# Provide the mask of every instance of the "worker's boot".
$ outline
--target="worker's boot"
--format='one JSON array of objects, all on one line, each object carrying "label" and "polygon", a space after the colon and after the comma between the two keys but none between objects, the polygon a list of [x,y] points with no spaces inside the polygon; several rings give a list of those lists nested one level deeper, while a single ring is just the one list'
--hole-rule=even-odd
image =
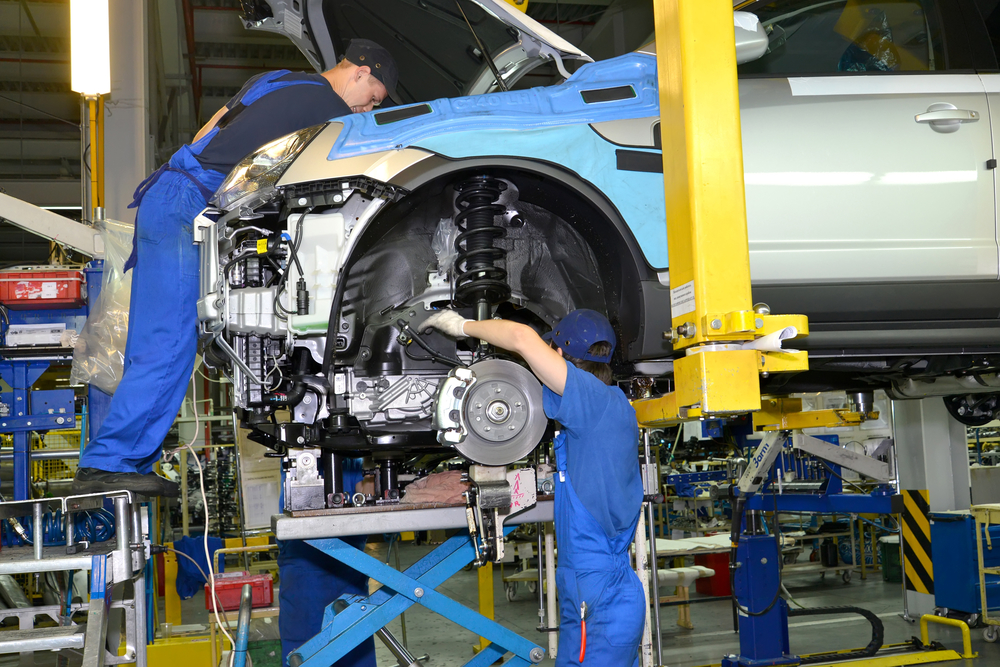
[{"label": "worker's boot", "polygon": [[178,484],[152,473],[145,474],[133,473],[112,472],[91,468],[81,467],[77,471],[72,484],[72,492],[76,494],[106,493],[125,490],[146,496],[177,497],[181,494]]}]

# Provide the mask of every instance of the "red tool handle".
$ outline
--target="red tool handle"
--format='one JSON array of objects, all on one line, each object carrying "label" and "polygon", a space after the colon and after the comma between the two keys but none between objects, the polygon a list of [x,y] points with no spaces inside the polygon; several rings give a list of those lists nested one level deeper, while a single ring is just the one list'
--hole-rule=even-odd
[{"label": "red tool handle", "polygon": [[580,664],[584,662],[586,651],[586,624],[585,620],[581,620],[581,640],[579,660]]}]

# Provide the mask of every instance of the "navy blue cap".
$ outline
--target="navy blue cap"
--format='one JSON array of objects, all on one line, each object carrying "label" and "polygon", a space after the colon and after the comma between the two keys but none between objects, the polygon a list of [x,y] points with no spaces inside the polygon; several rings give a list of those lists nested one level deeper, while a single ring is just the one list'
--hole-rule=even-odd
[{"label": "navy blue cap", "polygon": [[398,77],[398,70],[395,60],[387,50],[375,42],[367,39],[356,38],[350,41],[345,52],[345,59],[357,66],[366,66],[370,68],[372,76],[379,80],[386,88],[389,99],[398,104],[400,102],[396,88]]},{"label": "navy blue cap", "polygon": [[[543,340],[550,341],[569,355],[577,359],[605,363],[609,363],[616,344],[616,337],[613,329],[607,318],[599,312],[589,309],[577,309],[568,314],[549,332],[542,336]],[[598,342],[609,342],[612,348],[607,355],[600,357],[589,354],[589,347]]]}]

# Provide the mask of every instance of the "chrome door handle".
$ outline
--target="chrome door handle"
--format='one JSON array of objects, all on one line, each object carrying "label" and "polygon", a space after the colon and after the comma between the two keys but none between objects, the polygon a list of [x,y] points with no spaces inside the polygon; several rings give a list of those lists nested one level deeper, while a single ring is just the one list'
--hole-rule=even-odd
[{"label": "chrome door handle", "polygon": [[952,110],[945,110],[929,111],[925,113],[916,115],[915,120],[919,123],[933,123],[939,121],[947,121],[974,122],[979,120],[979,113],[971,110],[956,109]]},{"label": "chrome door handle", "polygon": [[957,131],[962,123],[977,122],[980,118],[980,113],[973,110],[959,109],[952,104],[939,103],[931,105],[925,113],[917,114],[915,118],[916,123],[928,124],[936,131],[946,133]]}]

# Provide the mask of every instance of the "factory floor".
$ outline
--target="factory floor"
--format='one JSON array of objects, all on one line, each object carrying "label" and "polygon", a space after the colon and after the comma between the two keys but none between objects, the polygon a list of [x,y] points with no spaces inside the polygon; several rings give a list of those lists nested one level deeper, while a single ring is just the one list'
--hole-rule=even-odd
[{"label": "factory floor", "polygon": [[[902,596],[900,584],[885,584],[877,572],[862,580],[857,572],[849,584],[834,572],[821,579],[819,574],[798,573],[786,577],[784,583],[795,600],[807,607],[856,605],[877,614],[885,625],[885,643],[905,642],[919,633],[919,626],[900,619]],[[732,630],[732,611],[728,600],[691,605],[691,618],[695,628],[690,630],[677,627],[677,608],[662,608],[663,664],[673,667],[691,667],[718,663],[724,654],[739,652],[739,638]],[[422,607],[414,606],[405,614],[407,646],[415,656],[429,655],[428,667],[459,667],[472,658],[477,637]],[[867,622],[858,615],[792,618],[790,624],[790,644],[793,652],[805,653],[863,647],[872,637]],[[524,584],[519,584],[515,599],[511,603],[506,600],[498,566],[494,566],[495,619],[506,627],[547,649],[547,638],[535,630],[539,623],[537,596],[530,593]],[[439,591],[473,609],[478,609],[477,571],[460,571],[440,587]],[[1000,644],[986,644],[981,630],[972,630],[973,649],[982,655],[977,659],[950,663],[956,665],[990,665],[1000,663]],[[931,626],[931,638],[961,652],[961,636],[957,629]],[[400,564],[404,569],[434,548],[404,543],[400,549]],[[204,621],[204,602],[199,595],[185,603],[185,622],[195,618]],[[392,667],[396,663],[381,642],[375,641],[379,667]],[[373,544],[368,547],[374,556],[386,560],[385,544]],[[403,636],[400,619],[389,624],[390,631],[400,640]],[[547,658],[540,664],[551,665],[555,662]],[[195,611],[189,616],[187,604]],[[692,598],[699,597],[692,587]]]},{"label": "factory floor", "polygon": [[[911,624],[899,617],[902,607],[901,585],[884,583],[880,574],[871,574],[863,581],[857,573],[847,585],[834,572],[821,579],[819,574],[798,573],[785,577],[785,586],[796,600],[805,607],[858,606],[875,613],[884,623],[886,644],[906,641],[919,633],[919,625]],[[728,600],[691,605],[692,630],[677,627],[677,608],[662,608],[661,615],[663,664],[673,667],[692,667],[717,663],[726,653],[739,653],[739,638],[733,631],[731,606]],[[406,616],[408,646],[415,656],[430,655],[429,667],[459,667],[473,657],[472,648],[478,638],[424,608],[413,608]],[[863,647],[872,636],[868,624],[861,616],[846,616],[793,618],[790,622],[790,644],[793,652],[805,653]],[[545,636],[535,630],[539,623],[537,598],[521,583],[513,602],[506,601],[499,573],[495,567],[495,613],[497,621],[543,647],[547,647]],[[462,571],[437,589],[474,609],[478,608],[477,573]],[[949,663],[956,665],[1000,665],[1000,644],[986,644],[981,630],[972,630],[973,651],[981,654],[977,659]],[[961,652],[961,634],[957,629],[931,626],[930,637]],[[400,551],[401,566],[406,567],[428,551],[430,547],[404,545]],[[391,654],[377,641],[378,667],[394,665]],[[400,638],[399,619],[390,624],[390,631]],[[540,664],[552,665],[554,661],[547,658]],[[699,597],[692,587],[692,598]]]},{"label": "factory floor", "polygon": [[[899,618],[902,605],[900,584],[885,584],[877,573],[862,581],[857,573],[847,585],[832,573],[824,580],[817,574],[797,573],[785,577],[785,586],[799,603],[807,607],[850,605],[861,607],[877,614],[885,625],[885,643],[902,642],[919,633],[919,627]],[[732,631],[731,605],[726,601],[691,605],[692,629],[678,628],[676,608],[662,608],[663,663],[672,667],[690,667],[718,663],[723,654],[739,652],[738,636]],[[414,606],[405,616],[407,645],[415,656],[429,655],[428,667],[459,667],[473,657],[473,646],[479,639],[422,607]],[[869,641],[870,633],[867,622],[860,616],[846,616],[792,618],[790,624],[790,643],[793,652],[804,653],[861,647]],[[505,626],[545,648],[547,639],[535,629],[538,625],[537,600],[522,583],[513,602],[506,601],[499,571],[496,566],[494,586],[496,620]],[[439,587],[439,591],[474,609],[478,608],[477,571],[462,571]],[[973,651],[981,653],[978,659],[949,663],[956,665],[991,665],[1000,663],[1000,644],[989,644],[984,641],[981,630],[972,630]],[[207,619],[203,597],[201,593],[181,604],[184,624],[206,623]],[[932,626],[931,637],[961,652],[961,638],[958,629]],[[400,563],[405,569],[434,547],[403,544],[400,550]],[[395,666],[391,655],[380,642],[376,642],[379,667]],[[35,655],[35,665],[57,665],[56,654]],[[277,622],[261,628],[269,639],[277,639]],[[399,640],[403,637],[400,620],[396,619],[388,627]],[[0,656],[0,667],[18,664],[15,656]],[[370,545],[375,556],[386,557],[385,544]],[[79,664],[79,656],[69,655],[68,666]],[[547,658],[540,664],[552,665],[553,661]],[[693,599],[699,596],[692,590]]]}]

